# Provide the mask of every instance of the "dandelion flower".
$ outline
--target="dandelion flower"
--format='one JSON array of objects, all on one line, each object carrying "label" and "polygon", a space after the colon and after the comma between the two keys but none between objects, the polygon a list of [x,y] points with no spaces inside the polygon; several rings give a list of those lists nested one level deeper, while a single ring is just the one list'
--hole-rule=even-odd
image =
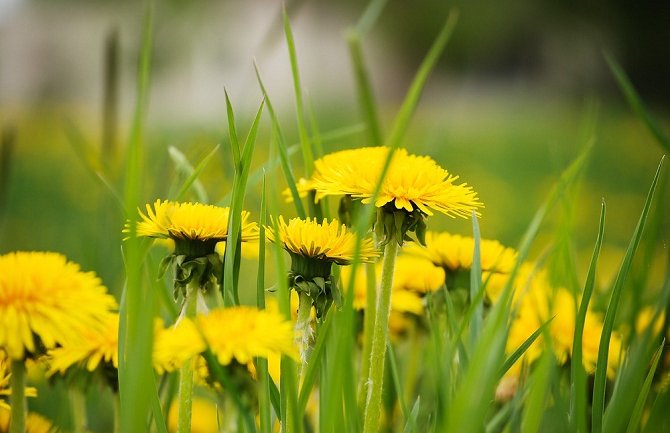
[{"label": "dandelion flower", "polygon": [[[471,212],[483,206],[475,192],[466,184],[455,184],[458,178],[442,168],[430,157],[409,154],[405,149],[397,149],[393,155],[391,164],[381,186],[381,190],[374,204],[378,208],[384,208],[389,212],[396,210],[403,210],[409,214],[432,215],[434,210],[452,217],[469,217]],[[390,149],[386,147],[368,147],[337,152],[315,161],[315,170],[311,183],[316,192],[317,199],[330,195],[347,195],[366,203],[371,201]]]},{"label": "dandelion flower", "polygon": [[[227,241],[230,209],[197,203],[183,203],[157,200],[153,206],[146,204],[146,214],[139,211],[141,219],[136,226],[136,236],[173,240],[174,244],[174,252],[166,257],[161,264],[159,272],[160,277],[174,263],[175,267],[174,290],[175,298],[180,290],[187,299],[189,285],[215,293],[223,268],[222,260],[215,250],[217,243]],[[243,211],[241,215],[241,242],[258,241],[258,225],[249,221],[250,213]],[[128,234],[131,227],[127,224],[123,231]]]},{"label": "dandelion flower", "polygon": [[[180,367],[186,360],[204,352],[208,345],[222,366],[226,366],[234,362],[244,365],[252,361],[255,356],[267,358],[271,355],[287,355],[297,359],[297,352],[293,343],[293,328],[291,322],[285,320],[280,313],[245,306],[212,309],[208,314],[199,314],[194,321],[183,319],[175,326],[161,331],[157,337],[154,349],[154,365],[158,371],[171,371]],[[202,333],[197,330],[196,322]]]},{"label": "dandelion flower", "polygon": [[[221,241],[226,240],[228,235],[229,215],[230,209],[216,206],[197,203],[182,203],[159,200],[154,203],[153,207],[146,205],[146,215],[140,211],[141,221],[137,223],[136,231],[138,236],[157,238],[171,238],[178,242],[180,240]],[[258,240],[257,224],[249,221],[249,212],[242,211],[242,242]]]},{"label": "dandelion flower", "polygon": [[109,313],[104,318],[104,327],[99,329],[88,329],[83,331],[80,336],[48,352],[50,369],[47,374],[52,375],[56,373],[64,374],[75,365],[89,372],[95,371],[101,365],[118,369],[118,345],[119,317],[118,313]]},{"label": "dandelion flower", "polygon": [[[339,292],[335,283],[331,279],[331,272],[332,264],[349,265],[354,259],[356,240],[356,235],[336,220],[329,221],[325,218],[321,224],[314,219],[303,220],[299,218],[290,219],[287,224],[281,215],[277,222],[277,236],[272,229],[268,231],[268,237],[271,241],[279,242],[290,255],[292,260],[290,276],[290,286],[299,292],[309,296],[316,311],[317,318],[321,318],[325,314],[335,298],[339,297]],[[379,254],[370,238],[362,239],[359,258],[361,262],[374,262]]]},{"label": "dandelion flower", "polygon": [[92,272],[82,272],[77,264],[70,262],[61,254],[42,252],[14,252],[0,256],[0,347],[6,351],[10,358],[18,360],[23,359],[26,353],[33,355],[41,345],[48,349],[53,348],[58,344],[64,344],[85,330],[102,327],[102,319],[109,310],[117,307],[113,297],[107,293],[99,278]]},{"label": "dandelion flower", "polygon": [[[472,267],[474,252],[474,238],[445,232],[440,233],[428,231],[425,238],[425,247],[415,243],[408,244],[403,251],[407,255],[425,258],[434,264],[450,271],[468,270]],[[517,253],[514,249],[506,247],[496,240],[480,239],[480,257],[481,269],[486,272],[509,273],[516,262]]]},{"label": "dandelion flower", "polygon": [[[26,420],[26,433],[53,433],[58,431],[56,427],[52,425],[52,423],[42,416],[35,413],[28,413]],[[0,433],[4,433],[9,432],[10,416],[10,409],[7,407],[0,406]]]},{"label": "dandelion flower", "polygon": [[436,266],[429,261],[419,257],[415,257],[407,255],[401,255],[397,258],[393,283],[395,288],[400,288],[405,290],[423,294],[433,292],[442,287],[445,281],[445,272],[443,268]]}]

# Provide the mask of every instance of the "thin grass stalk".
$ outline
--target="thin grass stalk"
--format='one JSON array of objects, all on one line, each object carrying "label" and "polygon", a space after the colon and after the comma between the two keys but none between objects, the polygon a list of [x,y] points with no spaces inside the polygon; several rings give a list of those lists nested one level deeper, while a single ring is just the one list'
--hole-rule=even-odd
[{"label": "thin grass stalk", "polygon": [[662,157],[647,195],[645,203],[632,238],[626,252],[614,284],[610,300],[605,315],[599,346],[594,382],[592,412],[592,433],[598,433],[603,431],[603,415],[605,408],[606,376],[608,363],[610,340],[624,284],[631,267],[634,255],[640,242],[659,177],[665,157]]},{"label": "thin grass stalk", "polygon": [[382,269],[380,290],[377,298],[375,320],[372,341],[369,374],[368,372],[369,381],[365,408],[364,433],[377,433],[380,425],[382,404],[381,400],[384,374],[384,366],[390,309],[391,292],[396,258],[399,248],[398,243],[393,239],[385,245]]},{"label": "thin grass stalk", "polygon": [[[178,433],[191,433],[192,406],[193,386],[193,374],[195,358],[187,359],[181,368],[179,374],[179,388],[178,411]],[[200,289],[196,284],[189,284],[187,288],[184,302],[184,318],[189,319],[194,318],[196,314],[198,293]]]},{"label": "thin grass stalk", "polygon": [[314,342],[314,338],[311,327],[311,319],[310,315],[312,304],[311,298],[307,293],[299,292],[299,304],[297,317],[295,327],[295,334],[296,344],[300,351],[301,363],[298,378],[299,384],[303,377],[307,367],[308,359],[310,358]]},{"label": "thin grass stalk", "polygon": [[103,110],[101,149],[101,165],[108,164],[114,160],[116,155],[117,134],[118,126],[118,111],[119,77],[119,60],[120,56],[119,51],[119,30],[115,27],[107,34],[105,42],[104,65]]},{"label": "thin grass stalk", "polygon": [[79,388],[74,387],[69,390],[69,395],[73,424],[73,429],[74,433],[84,433],[88,431],[87,427],[86,404],[85,394]]},{"label": "thin grass stalk", "polygon": [[23,360],[11,360],[11,388],[10,403],[11,407],[10,412],[10,426],[9,433],[26,433],[27,404],[25,392],[26,382],[26,369]]},{"label": "thin grass stalk", "polygon": [[383,138],[379,122],[373,93],[362,50],[360,36],[359,32],[352,30],[347,33],[347,39],[350,55],[353,65],[357,88],[359,103],[366,122],[369,140],[372,146],[379,146],[383,144]]},{"label": "thin grass stalk", "polygon": [[120,396],[118,392],[113,394],[112,399],[113,399],[112,403],[113,409],[113,433],[121,433],[121,407]]},{"label": "thin grass stalk", "polygon": [[[261,194],[259,226],[259,259],[257,275],[257,291],[256,295],[258,309],[265,309],[265,248],[267,216],[266,183],[264,176],[263,180]],[[268,369],[268,362],[266,358],[257,358],[256,362],[259,380],[259,391],[258,395],[259,403],[259,409],[260,433],[271,433],[272,429],[271,418],[270,387]]]},{"label": "thin grass stalk", "polygon": [[583,333],[589,304],[595,285],[596,268],[599,257],[604,235],[604,230],[606,210],[604,199],[601,204],[601,209],[598,233],[582,296],[581,303],[576,317],[573,341],[573,352],[571,362],[571,379],[570,420],[574,431],[579,432],[587,432],[587,405],[586,396],[587,392],[586,375],[583,365],[582,357],[583,353]]},{"label": "thin grass stalk", "polygon": [[361,375],[358,386],[358,400],[360,411],[364,410],[367,394],[367,372],[369,371],[371,350],[375,316],[377,292],[376,287],[376,266],[373,262],[365,264],[366,282],[366,307],[363,318],[364,323],[363,332],[363,342],[361,360]]},{"label": "thin grass stalk", "polygon": [[154,305],[153,294],[142,282],[143,251],[141,243],[136,237],[136,220],[133,216],[139,203],[142,174],[142,146],[144,131],[144,124],[148,102],[148,92],[150,79],[151,53],[153,30],[153,5],[149,1],[144,24],[142,46],[138,71],[138,81],[137,98],[127,153],[127,174],[125,183],[124,202],[126,215],[129,220],[129,238],[125,243],[125,255],[126,283],[120,309],[119,350],[119,391],[121,395],[121,430],[128,433],[146,431],[146,422],[150,405],[150,393],[157,391],[149,386],[148,375],[153,374],[151,363],[153,336],[153,321]]}]

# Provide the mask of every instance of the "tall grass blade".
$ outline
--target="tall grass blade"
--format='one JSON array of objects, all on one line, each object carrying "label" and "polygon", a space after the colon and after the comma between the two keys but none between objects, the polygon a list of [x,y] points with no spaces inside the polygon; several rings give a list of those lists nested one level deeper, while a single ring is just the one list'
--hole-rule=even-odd
[{"label": "tall grass blade", "polygon": [[239,166],[241,158],[241,153],[238,135],[237,133],[234,112],[227,90],[224,89],[228,126],[231,151],[233,158],[234,167],[236,172],[239,170]]},{"label": "tall grass blade", "polygon": [[655,374],[665,345],[665,340],[664,338],[659,347],[652,357],[651,366],[636,400],[635,406],[631,415],[627,430],[627,433],[633,433],[641,430],[640,425],[645,405],[652,383]]},{"label": "tall grass blade", "polygon": [[614,326],[615,317],[617,312],[623,287],[631,267],[634,255],[640,242],[660,173],[664,161],[664,157],[660,162],[650,188],[640,217],[616,278],[612,291],[609,304],[607,308],[600,340],[593,390],[592,419],[592,433],[602,433],[603,425],[603,416],[605,405],[606,386],[610,339]]},{"label": "tall grass blade", "polygon": [[[267,213],[266,182],[264,177],[262,185],[260,206],[259,227],[259,248],[257,278],[256,297],[257,305],[259,309],[265,309],[265,252]],[[256,366],[258,374],[258,380],[259,424],[261,433],[272,433],[271,414],[270,391],[270,380],[268,369],[268,360],[265,358],[256,358]]]},{"label": "tall grass blade", "polygon": [[538,337],[546,332],[548,327],[553,320],[553,316],[552,318],[545,322],[536,330],[513,352],[506,358],[500,369],[499,373],[499,377],[502,378],[509,370],[524,354],[537,339]]},{"label": "tall grass blade", "polygon": [[410,412],[404,397],[405,395],[400,377],[399,370],[397,363],[395,352],[391,344],[387,342],[387,358],[390,368],[391,375],[396,394],[397,394],[400,408],[404,419],[406,423],[410,421]]},{"label": "tall grass blade", "polygon": [[125,243],[124,252],[125,256],[126,282],[121,310],[119,342],[120,351],[119,360],[119,386],[121,406],[121,431],[132,433],[145,431],[151,403],[151,394],[157,392],[153,382],[152,355],[154,295],[147,285],[142,284],[142,254],[140,240],[135,237],[137,219],[133,216],[139,203],[142,174],[142,148],[144,125],[148,100],[153,28],[153,5],[148,2],[143,31],[143,39],[138,72],[138,83],[137,98],[127,153],[124,205],[126,215],[129,219],[129,238]]},{"label": "tall grass blade", "polygon": [[543,417],[546,413],[546,402],[553,371],[555,367],[552,351],[546,350],[541,358],[539,363],[533,371],[531,378],[530,388],[522,417],[521,428],[521,433],[534,433],[540,431],[540,427],[543,421]]},{"label": "tall grass blade", "polygon": [[242,213],[248,178],[259,125],[264,106],[264,100],[260,104],[244,144],[242,158],[236,169],[234,180],[232,199],[229,212],[228,233],[224,257],[224,267],[222,276],[224,305],[234,305],[239,304],[239,300],[236,276],[239,276],[239,259],[241,251],[241,235]]},{"label": "tall grass blade", "polygon": [[596,268],[599,258],[604,235],[606,208],[604,199],[601,204],[601,208],[598,232],[592,257],[589,267],[585,283],[581,301],[575,321],[575,327],[572,346],[573,350],[571,362],[571,381],[570,420],[575,431],[582,432],[587,432],[587,395],[586,374],[583,364],[582,356],[583,350],[583,333],[589,304],[595,285]]},{"label": "tall grass blade", "polygon": [[175,201],[183,201],[188,191],[192,188],[198,201],[202,203],[208,203],[209,199],[205,189],[199,179],[200,174],[218,151],[220,146],[218,143],[198,164],[194,169],[184,154],[175,147],[171,146],[168,149],[169,155],[173,162],[178,173],[185,177],[185,179],[179,188],[175,196]]},{"label": "tall grass blade", "polygon": [[455,392],[454,397],[446,408],[444,418],[446,425],[441,428],[445,431],[472,432],[481,431],[484,427],[483,422],[493,396],[499,372],[503,359],[508,330],[508,319],[511,309],[512,284],[521,265],[528,255],[531,246],[547,213],[554,209],[567,189],[579,176],[592,147],[588,146],[582,153],[563,173],[552,191],[536,213],[525,233],[518,248],[517,262],[512,270],[498,302],[493,306],[484,322],[479,341],[473,349],[469,366]]},{"label": "tall grass blade", "polygon": [[670,138],[664,133],[656,119],[652,115],[644,104],[636,90],[623,69],[617,61],[609,53],[605,52],[604,56],[608,65],[628,103],[636,114],[641,119],[658,142],[665,150],[666,152],[670,152]]},{"label": "tall grass blade", "polygon": [[420,405],[421,397],[417,395],[417,398],[407,419],[403,433],[419,432],[417,425],[417,422],[420,409]]},{"label": "tall grass blade", "polygon": [[100,156],[102,163],[113,161],[116,157],[116,153],[118,129],[118,119],[119,105],[118,101],[120,77],[120,40],[118,28],[113,28],[106,36],[105,42],[104,63],[103,110],[102,127],[101,150]]},{"label": "tall grass blade", "polygon": [[[472,213],[472,219],[474,246],[472,267],[470,273],[470,292],[469,296],[471,303],[476,299],[482,284],[481,247],[481,235],[477,217],[474,210]],[[483,301],[481,298],[475,305],[474,315],[470,321],[470,345],[474,346],[480,333],[483,320]]]},{"label": "tall grass blade", "polygon": [[256,64],[254,64],[257,79],[265,100],[267,108],[272,120],[272,128],[273,138],[276,142],[278,148],[281,165],[292,196],[294,205],[299,218],[306,219],[306,213],[298,192],[294,174],[290,162],[285,140],[280,127],[276,114],[261,78],[260,73]]},{"label": "tall grass blade", "polygon": [[306,178],[311,177],[314,167],[314,157],[312,147],[309,136],[303,105],[302,89],[296,51],[295,44],[291,27],[285,7],[283,13],[283,27],[288,48],[292,74],[296,104],[296,115],[305,171]]},{"label": "tall grass blade", "polygon": [[431,72],[437,63],[452,34],[458,19],[458,13],[452,10],[441,30],[423,61],[412,82],[398,114],[396,115],[390,132],[387,139],[388,146],[397,146],[402,140],[407,130],[411,118],[415,110],[424,87]]},{"label": "tall grass blade", "polygon": [[[368,71],[365,64],[361,43],[361,34],[355,30],[350,30],[347,35],[347,40],[355,77],[359,102],[364,117],[371,146],[379,146],[383,144],[383,138],[378,117],[376,105]],[[379,1],[369,4],[381,3]]]}]

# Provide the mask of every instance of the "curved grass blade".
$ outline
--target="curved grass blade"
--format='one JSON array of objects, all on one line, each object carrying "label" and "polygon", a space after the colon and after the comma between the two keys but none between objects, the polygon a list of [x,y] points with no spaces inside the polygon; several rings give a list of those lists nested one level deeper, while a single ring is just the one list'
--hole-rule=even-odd
[{"label": "curved grass blade", "polygon": [[641,119],[658,142],[665,150],[666,152],[670,152],[670,140],[661,128],[659,124],[646,107],[640,97],[633,85],[630,81],[623,69],[615,59],[609,53],[605,52],[604,57],[611,71],[615,78],[620,89],[634,112]]},{"label": "curved grass blade", "polygon": [[[268,369],[268,360],[265,358],[256,358],[256,366],[258,373],[258,389],[259,417],[260,433],[271,433],[272,429],[271,418],[270,387],[270,380]],[[265,251],[267,215],[266,188],[266,182],[264,177],[261,192],[259,227],[259,248],[256,296],[258,309],[265,309]]]},{"label": "curved grass blade", "polygon": [[303,105],[302,91],[295,44],[292,31],[285,7],[283,10],[283,27],[288,48],[292,74],[296,104],[296,113],[300,142],[303,158],[303,162],[305,170],[305,174],[307,178],[311,177],[314,167],[314,157],[307,127]]},{"label": "curved grass blade", "polygon": [[582,356],[583,350],[583,334],[587,312],[590,301],[595,285],[596,267],[598,262],[604,235],[606,208],[604,199],[601,203],[601,208],[598,232],[591,261],[589,267],[580,305],[575,321],[575,328],[573,338],[573,351],[571,363],[571,379],[570,418],[574,431],[583,432],[587,432],[587,400],[586,373],[583,366]]},{"label": "curved grass blade", "polygon": [[626,252],[614,284],[609,304],[607,308],[600,340],[594,380],[592,412],[592,433],[601,433],[603,428],[603,416],[605,408],[606,376],[608,362],[610,339],[614,326],[615,317],[617,312],[623,287],[631,267],[634,255],[640,242],[660,173],[665,157],[660,161],[650,188],[641,214],[632,238]]},{"label": "curved grass blade", "polygon": [[641,421],[645,403],[647,399],[655,373],[665,345],[665,339],[663,339],[659,347],[652,357],[651,367],[646,377],[643,385],[638,395],[627,429],[627,433],[633,433],[640,430],[640,421]]},{"label": "curved grass blade", "polygon": [[193,188],[198,201],[205,204],[209,201],[208,196],[204,187],[198,178],[204,169],[218,150],[220,146],[218,143],[198,164],[194,169],[185,155],[174,146],[170,146],[168,149],[169,154],[178,172],[185,176],[186,178],[180,187],[175,197],[175,201],[182,201],[189,189]]},{"label": "curved grass blade", "polygon": [[417,398],[410,413],[404,428],[403,433],[418,432],[417,422],[418,416],[420,409],[420,402],[421,400],[419,395]]},{"label": "curved grass blade", "polygon": [[[473,260],[470,275],[470,291],[469,295],[471,304],[476,299],[482,284],[482,277],[481,256],[480,252],[481,236],[476,212],[473,209],[472,216],[472,221],[474,245]],[[470,346],[474,346],[481,330],[483,319],[483,299],[480,299],[475,305],[474,315],[470,321]]]},{"label": "curved grass blade", "polygon": [[392,345],[387,341],[387,360],[389,364],[390,368],[391,375],[396,392],[400,408],[404,419],[406,423],[410,423],[410,413],[404,398],[404,392],[401,380],[400,381],[399,371],[396,359],[395,352]]},{"label": "curved grass blade", "polygon": [[231,148],[231,152],[233,155],[233,160],[234,166],[236,173],[239,169],[239,166],[241,158],[241,152],[235,123],[235,119],[234,112],[227,90],[224,89],[227,116],[228,124],[229,136]]},{"label": "curved grass blade", "polygon": [[529,390],[521,422],[521,433],[534,433],[539,431],[546,409],[545,401],[546,401],[555,364],[552,351],[546,350],[539,363],[533,371]]},{"label": "curved grass blade", "polygon": [[499,377],[502,378],[509,370],[523,355],[528,349],[536,340],[540,335],[544,333],[551,322],[554,320],[554,316],[545,322],[526,339],[515,351],[506,358],[499,372]]},{"label": "curved grass blade", "polygon": [[265,99],[267,108],[272,120],[272,128],[273,138],[276,142],[278,148],[281,165],[292,196],[294,205],[299,218],[306,219],[306,213],[298,192],[296,183],[288,153],[285,140],[280,127],[276,114],[261,78],[259,70],[254,62],[254,67],[258,82]]},{"label": "curved grass blade", "polygon": [[449,15],[447,19],[416,74],[400,109],[394,120],[392,127],[387,139],[387,144],[393,147],[397,146],[402,140],[407,130],[409,122],[415,110],[424,87],[431,72],[437,63],[451,36],[458,20],[458,11],[452,11]]},{"label": "curved grass blade", "polygon": [[[153,337],[154,294],[142,281],[142,249],[140,239],[136,238],[136,218],[129,218],[129,236],[124,246],[126,281],[121,309],[119,340],[119,386],[121,406],[120,430],[126,432],[138,432],[146,430],[146,421],[150,410],[151,394],[157,392],[155,387],[151,387],[153,371],[151,362]],[[125,215],[129,217],[134,213],[139,203],[142,174],[142,147],[144,127],[148,100],[153,32],[153,4],[148,1],[144,24],[138,74],[137,100],[132,124],[127,153],[124,198]]]},{"label": "curved grass blade", "polygon": [[262,100],[258,109],[245,141],[242,158],[236,169],[234,179],[232,199],[229,214],[228,236],[224,256],[224,267],[222,276],[224,305],[228,306],[239,304],[238,287],[236,278],[239,274],[239,260],[241,249],[241,233],[242,213],[251,161],[255,145],[258,128],[264,105]]}]

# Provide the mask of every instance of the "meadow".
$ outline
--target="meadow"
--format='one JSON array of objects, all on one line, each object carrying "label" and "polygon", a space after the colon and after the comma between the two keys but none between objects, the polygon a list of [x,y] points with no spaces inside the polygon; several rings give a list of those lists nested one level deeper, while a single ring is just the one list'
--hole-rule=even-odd
[{"label": "meadow", "polygon": [[[356,98],[336,107],[317,107],[302,88],[300,64],[307,63],[294,39],[289,13],[280,22],[291,70],[294,107],[277,106],[262,77],[273,74],[254,65],[258,84],[257,111],[243,112],[227,93],[221,125],[149,127],[154,12],[146,8],[137,66],[135,108],[131,119],[119,119],[113,92],[104,94],[102,125],[82,112],[53,107],[22,114],[3,128],[0,155],[0,432],[361,432],[670,431],[666,311],[670,294],[667,203],[668,174],[662,156],[670,147],[661,116],[648,107],[613,56],[603,54],[619,99],[586,94],[582,100],[529,98],[508,93],[490,104],[438,98],[424,92],[440,59],[449,59],[449,40],[458,29],[458,11],[451,11],[407,86],[401,103],[393,107],[378,104],[363,43],[380,16],[385,2],[374,0],[343,38],[351,57],[343,69],[354,72]],[[111,55],[105,65],[107,89],[113,89],[118,59]],[[53,251],[62,256],[25,251]]]}]

